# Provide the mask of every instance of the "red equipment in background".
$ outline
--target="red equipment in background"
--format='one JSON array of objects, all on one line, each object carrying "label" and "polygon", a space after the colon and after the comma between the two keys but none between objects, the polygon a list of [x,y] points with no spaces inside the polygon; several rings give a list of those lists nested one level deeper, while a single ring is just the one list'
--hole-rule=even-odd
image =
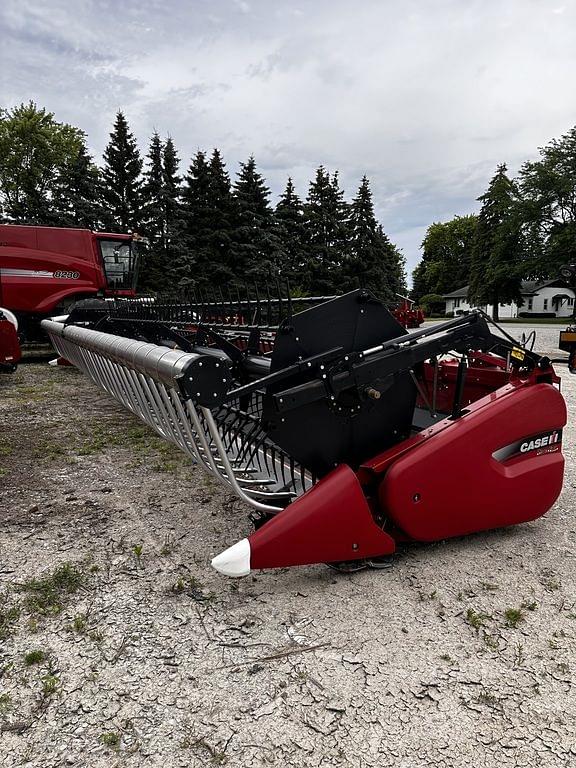
[{"label": "red equipment in background", "polygon": [[415,302],[407,297],[398,295],[401,301],[398,306],[391,310],[392,314],[399,323],[408,329],[417,328],[423,323],[425,319],[423,311],[419,307],[415,307]]},{"label": "red equipment in background", "polygon": [[42,317],[65,312],[77,300],[100,296],[134,297],[138,271],[137,235],[98,233],[83,229],[78,229],[9,225],[0,225],[0,304],[11,310],[19,320],[21,334],[28,337]]},{"label": "red equipment in background", "polygon": [[21,358],[21,353],[18,336],[18,323],[14,314],[7,309],[0,307],[0,372],[12,372],[16,370],[17,365]]}]

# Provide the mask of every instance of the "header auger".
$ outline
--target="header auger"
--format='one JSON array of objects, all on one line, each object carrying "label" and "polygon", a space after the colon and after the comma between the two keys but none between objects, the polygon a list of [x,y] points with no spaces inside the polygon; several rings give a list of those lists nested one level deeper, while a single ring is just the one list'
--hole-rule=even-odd
[{"label": "header auger", "polygon": [[252,506],[256,531],[213,559],[212,565],[223,574],[241,577],[252,570],[323,562],[347,569],[378,563],[378,558],[393,553],[398,542],[437,540],[533,520],[550,509],[561,490],[564,464],[560,443],[567,412],[551,362],[506,337],[493,334],[485,315],[477,312],[408,332],[375,297],[363,288],[339,297],[292,298],[267,291],[198,293],[183,300],[118,301],[42,323],[59,353]]}]

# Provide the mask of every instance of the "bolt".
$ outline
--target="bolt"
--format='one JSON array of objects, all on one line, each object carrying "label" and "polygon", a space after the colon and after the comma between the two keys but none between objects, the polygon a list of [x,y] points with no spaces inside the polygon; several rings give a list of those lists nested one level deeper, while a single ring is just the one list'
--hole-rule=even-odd
[{"label": "bolt", "polygon": [[358,543],[353,543],[352,545],[352,549],[356,551],[357,549],[358,551],[359,547]]},{"label": "bolt", "polygon": [[380,391],[376,389],[371,387],[366,390],[366,393],[369,398],[375,400],[379,400],[381,397],[381,393]]},{"label": "bolt", "polygon": [[416,503],[420,501],[421,497],[420,493],[415,493],[413,496],[413,502]]}]

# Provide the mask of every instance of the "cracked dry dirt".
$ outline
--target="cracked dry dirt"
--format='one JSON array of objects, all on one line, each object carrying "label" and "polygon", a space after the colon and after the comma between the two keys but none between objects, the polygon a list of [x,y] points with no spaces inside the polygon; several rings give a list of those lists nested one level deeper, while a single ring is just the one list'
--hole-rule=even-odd
[{"label": "cracked dry dirt", "polygon": [[[511,529],[405,550],[389,570],[341,576],[322,566],[261,573],[240,581],[225,580],[209,567],[209,558],[248,532],[247,509],[72,370],[27,363],[0,384],[0,765],[104,767],[115,766],[391,766],[395,768],[513,766],[553,768],[576,765],[576,701],[573,677],[576,623],[573,417],[565,430],[566,480],[561,499],[544,519]],[[569,409],[575,414],[576,380],[559,365]]]}]

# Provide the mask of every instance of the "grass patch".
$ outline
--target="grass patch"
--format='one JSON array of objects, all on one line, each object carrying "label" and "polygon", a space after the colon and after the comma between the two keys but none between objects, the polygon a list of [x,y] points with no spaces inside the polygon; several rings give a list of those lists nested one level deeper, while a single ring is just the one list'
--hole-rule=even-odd
[{"label": "grass patch", "polygon": [[42,695],[45,699],[49,698],[55,694],[58,688],[59,683],[59,679],[56,675],[52,674],[46,674],[42,679]]},{"label": "grass patch", "polygon": [[29,613],[45,616],[56,615],[60,613],[68,597],[78,591],[85,584],[86,575],[84,569],[75,564],[66,562],[56,568],[52,573],[38,579],[31,579],[17,586],[18,591],[25,594],[24,605]]},{"label": "grass patch", "polygon": [[468,608],[466,615],[466,622],[471,626],[477,631],[485,624],[486,620],[490,618],[490,615],[478,612],[471,608]]},{"label": "grass patch", "polygon": [[23,659],[25,666],[31,666],[35,665],[40,664],[46,660],[47,656],[46,652],[39,649],[37,649],[29,652],[24,655]]},{"label": "grass patch", "polygon": [[7,693],[2,693],[4,694],[0,694],[0,716],[7,714],[11,710],[13,705],[11,696]]},{"label": "grass patch", "polygon": [[11,604],[9,594],[6,592],[0,594],[0,641],[6,640],[13,632],[14,626],[20,615],[20,610],[17,604]]},{"label": "grass patch", "polygon": [[72,623],[70,627],[71,630],[80,634],[84,634],[87,629],[87,618],[85,614],[77,614],[74,618]]},{"label": "grass patch", "polygon": [[116,732],[107,732],[101,734],[99,738],[101,743],[108,748],[113,749],[119,749],[121,740],[120,734]]},{"label": "grass patch", "polygon": [[506,620],[507,626],[511,628],[516,628],[518,624],[524,621],[524,613],[521,608],[509,608],[504,612],[504,616]]}]

